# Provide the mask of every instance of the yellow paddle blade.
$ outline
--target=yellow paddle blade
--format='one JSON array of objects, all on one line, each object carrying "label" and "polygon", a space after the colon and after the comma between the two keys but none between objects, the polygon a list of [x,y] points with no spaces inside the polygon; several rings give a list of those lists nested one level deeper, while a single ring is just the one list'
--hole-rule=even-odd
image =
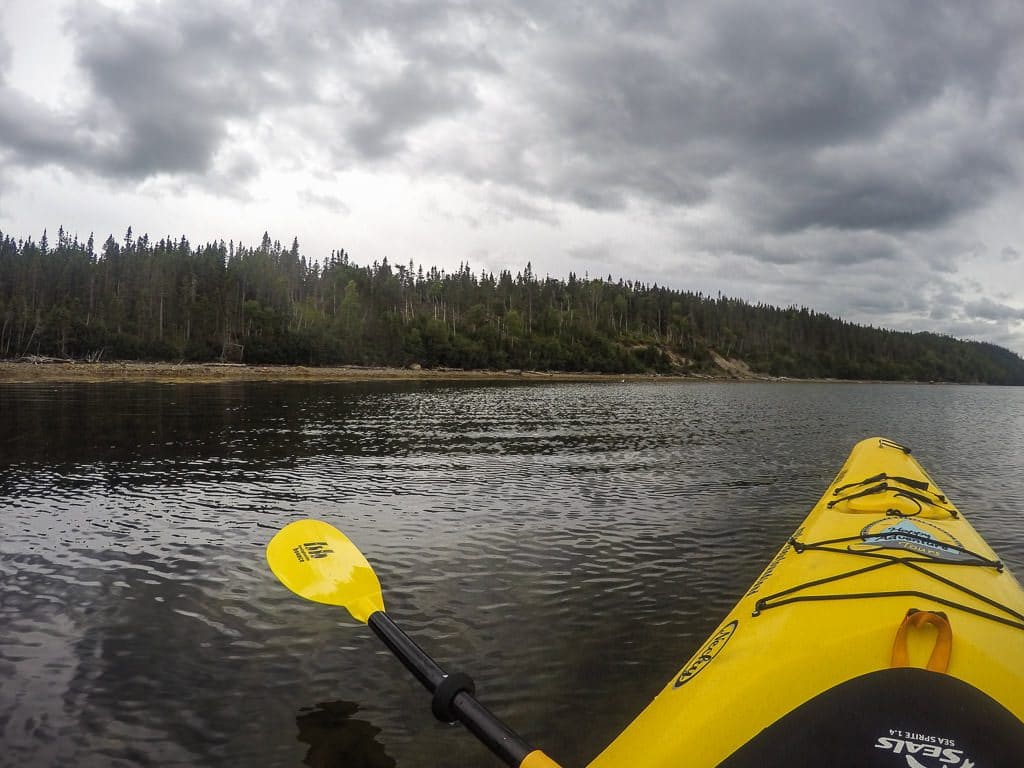
[{"label": "yellow paddle blade", "polygon": [[345,535],[329,524],[321,521],[307,519],[290,523],[277,533],[267,545],[267,560],[272,571],[283,584],[301,597],[317,602],[345,607],[356,620],[365,623],[373,612],[385,610],[378,578],[361,552]]}]

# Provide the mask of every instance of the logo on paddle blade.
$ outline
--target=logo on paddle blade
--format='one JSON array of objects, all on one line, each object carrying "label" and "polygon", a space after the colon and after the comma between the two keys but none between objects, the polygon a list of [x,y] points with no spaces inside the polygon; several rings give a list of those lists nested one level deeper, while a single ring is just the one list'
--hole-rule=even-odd
[{"label": "logo on paddle blade", "polygon": [[890,517],[870,523],[861,530],[862,544],[874,548],[900,549],[948,561],[967,561],[975,559],[971,554],[965,551],[960,541],[938,526],[922,520],[913,520],[901,519],[893,524]]},{"label": "logo on paddle blade", "polygon": [[308,542],[295,547],[293,551],[299,563],[306,562],[312,559],[322,559],[333,553],[333,550],[329,549],[326,542]]},{"label": "logo on paddle blade", "polygon": [[679,675],[674,683],[674,687],[678,688],[692,679],[712,661],[723,649],[738,627],[738,620],[733,620],[718,630],[702,650]]}]

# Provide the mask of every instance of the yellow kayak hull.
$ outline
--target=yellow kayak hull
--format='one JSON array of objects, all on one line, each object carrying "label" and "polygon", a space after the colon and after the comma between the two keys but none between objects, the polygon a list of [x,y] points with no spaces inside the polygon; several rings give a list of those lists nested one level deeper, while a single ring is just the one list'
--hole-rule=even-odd
[{"label": "yellow kayak hull", "polygon": [[732,611],[635,720],[591,763],[591,768],[634,768],[813,764],[933,767],[983,765],[982,758],[998,766],[1024,763],[1024,592],[996,555],[905,448],[881,437],[860,442],[817,504]]}]

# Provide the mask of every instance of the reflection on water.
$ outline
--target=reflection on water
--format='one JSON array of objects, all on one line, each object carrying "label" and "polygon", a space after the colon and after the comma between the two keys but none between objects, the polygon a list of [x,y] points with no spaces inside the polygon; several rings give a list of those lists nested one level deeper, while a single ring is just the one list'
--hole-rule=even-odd
[{"label": "reflection on water", "polygon": [[299,731],[298,740],[310,746],[302,763],[315,768],[394,768],[397,762],[387,754],[377,737],[382,730],[365,721],[352,716],[359,710],[358,705],[343,701],[320,703],[315,708],[303,709],[296,719]]},{"label": "reflection on water", "polygon": [[1000,388],[837,385],[614,384],[504,385],[409,383],[0,386],[0,765],[211,765],[297,766],[350,748],[349,765],[454,766],[495,764],[467,734],[433,721],[425,691],[342,609],[305,602],[285,590],[265,567],[264,546],[285,522],[308,516],[326,518],[356,542],[378,571],[390,612],[443,666],[473,672],[481,699],[526,737],[568,765],[582,765],[640,710],[730,608],[823,491],[856,439],[881,433],[907,444],[1014,571],[1024,574],[1024,474],[1024,391]]}]

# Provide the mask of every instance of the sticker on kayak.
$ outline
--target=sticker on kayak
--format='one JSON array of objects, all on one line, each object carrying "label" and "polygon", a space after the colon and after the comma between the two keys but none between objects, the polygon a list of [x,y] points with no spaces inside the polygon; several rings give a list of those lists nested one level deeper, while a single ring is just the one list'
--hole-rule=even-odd
[{"label": "sticker on kayak", "polygon": [[734,620],[721,628],[711,638],[703,649],[679,675],[674,684],[675,689],[679,687],[693,679],[696,675],[711,663],[717,655],[721,653],[728,641],[734,634],[738,626],[738,620]]},{"label": "sticker on kayak", "polygon": [[964,552],[961,542],[940,527],[921,520],[902,519],[894,523],[890,517],[872,522],[861,530],[863,545],[874,548],[900,549],[942,559],[948,561],[966,561],[975,559],[970,553]]},{"label": "sticker on kayak", "polygon": [[876,749],[904,758],[905,762],[894,762],[894,766],[903,764],[909,768],[947,768],[952,765],[961,768],[974,768],[975,762],[951,739],[890,729],[887,736],[879,736],[874,745]]}]

